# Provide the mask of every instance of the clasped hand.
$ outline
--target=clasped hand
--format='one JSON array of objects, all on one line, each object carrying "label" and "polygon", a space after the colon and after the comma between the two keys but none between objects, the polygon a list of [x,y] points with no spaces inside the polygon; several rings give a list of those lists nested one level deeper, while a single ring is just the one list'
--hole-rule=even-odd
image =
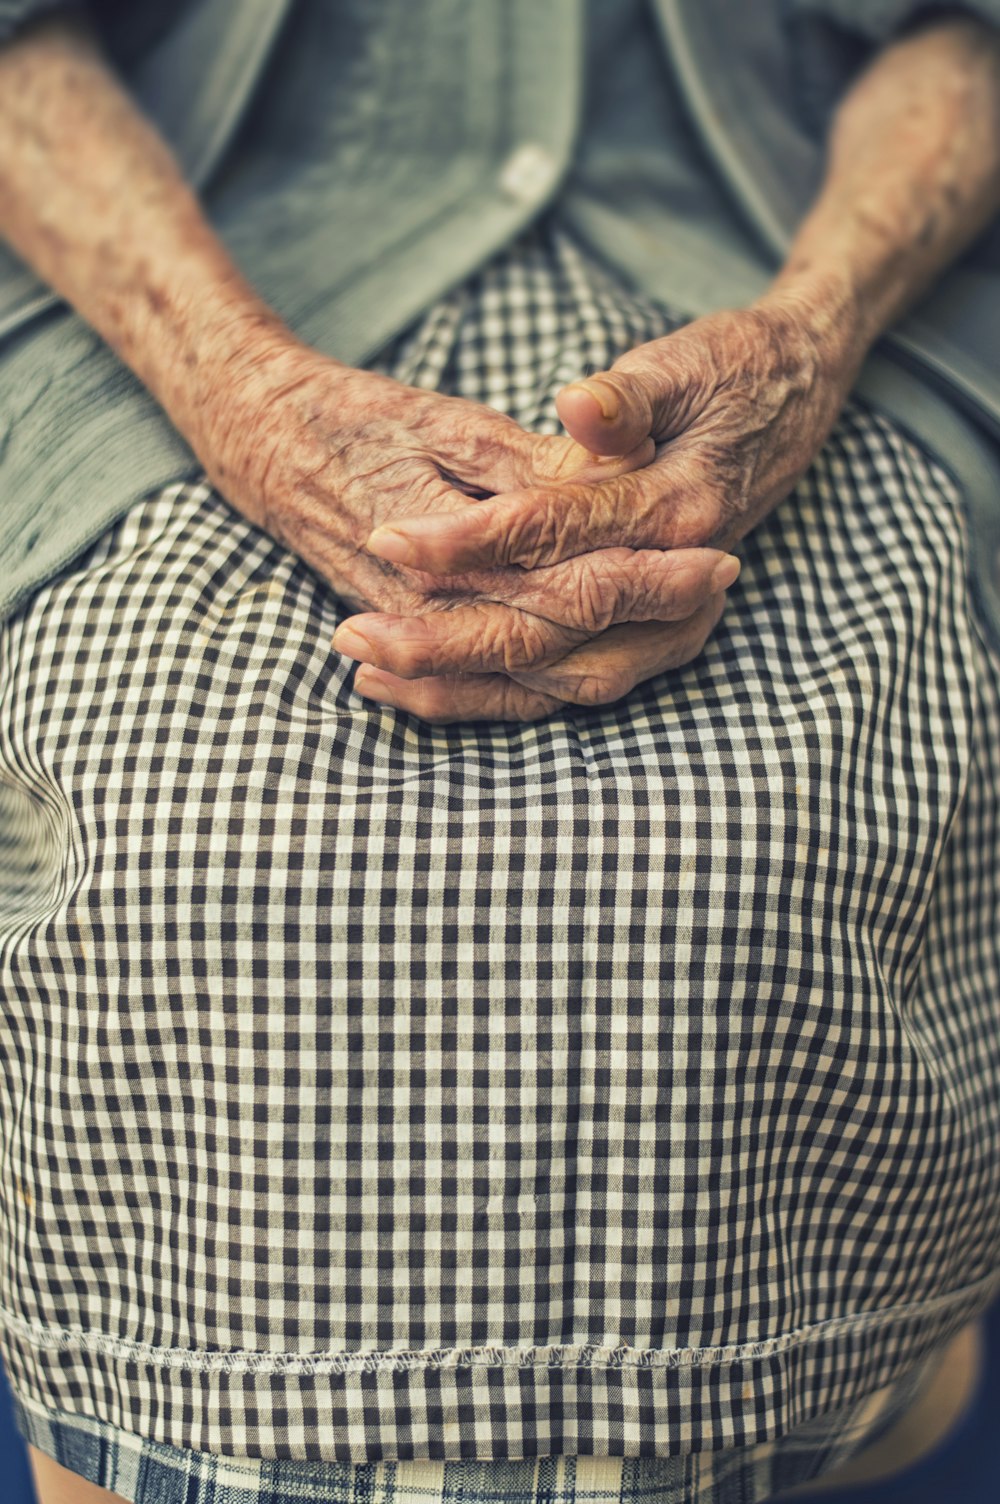
[{"label": "clasped hand", "polygon": [[221,457],[242,452],[232,442],[213,445],[222,492],[318,570],[357,613],[337,628],[332,645],[360,662],[355,688],[432,722],[539,719],[566,707],[612,703],[639,683],[698,655],[717,623],[740,563],[725,552],[790,491],[825,439],[847,392],[845,365],[823,352],[794,308],[764,301],[750,308],[712,315],[628,352],[607,371],[562,388],[556,406],[569,438],[530,434],[495,410],[331,363],[304,346],[288,347],[271,363],[252,452],[225,466]]}]

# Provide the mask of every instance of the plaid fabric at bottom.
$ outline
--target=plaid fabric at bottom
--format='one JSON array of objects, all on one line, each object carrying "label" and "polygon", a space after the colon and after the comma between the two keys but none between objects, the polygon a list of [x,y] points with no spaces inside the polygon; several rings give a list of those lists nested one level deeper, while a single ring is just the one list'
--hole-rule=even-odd
[{"label": "plaid fabric at bottom", "polygon": [[645,1504],[758,1504],[836,1468],[887,1432],[913,1402],[938,1360],[933,1354],[893,1385],[844,1409],[817,1418],[771,1442],[754,1447],[670,1457],[633,1458],[566,1456],[507,1461],[410,1461],[361,1464],[314,1463],[217,1457],[157,1444],[87,1417],[60,1415],[14,1397],[16,1422],[26,1440],[73,1472],[135,1504]]},{"label": "plaid fabric at bottom", "polygon": [[[699,659],[608,706],[573,709],[538,723],[431,726],[359,697],[329,638],[349,611],[300,560],[242,519],[201,481],[140,502],[0,630],[0,772],[9,891],[0,904],[1,1351],[25,1428],[78,1456],[167,1469],[137,1484],[139,1504],[160,1504],[170,1476],[188,1479],[183,1504],[266,1498],[314,1467],[306,1499],[401,1486],[397,1464],[441,1463],[434,1488],[550,1489],[605,1490],[745,1504],[812,1476],[887,1420],[862,1407],[887,1385],[897,1406],[931,1354],[992,1300],[1000,1271],[1000,659],[970,601],[962,500],[949,476],[882,416],[852,403],[795,495],[740,545],[745,569]],[[558,387],[681,321],[623,286],[548,219],[427,314],[378,363],[398,379],[492,403],[529,428],[555,432]]]}]

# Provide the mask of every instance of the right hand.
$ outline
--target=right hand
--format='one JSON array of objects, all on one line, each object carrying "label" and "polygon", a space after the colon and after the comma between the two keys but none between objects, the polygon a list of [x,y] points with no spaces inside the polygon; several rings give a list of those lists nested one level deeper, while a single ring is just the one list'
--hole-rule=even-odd
[{"label": "right hand", "polygon": [[[661,624],[677,622],[687,643],[689,618],[718,618],[709,577],[725,556],[717,549],[634,550],[610,546],[549,567],[496,566],[445,576],[390,563],[367,552],[363,544],[376,525],[406,516],[468,508],[470,497],[485,497],[534,485],[610,479],[646,464],[654,455],[650,439],[622,459],[599,459],[569,438],[534,434],[488,406],[404,385],[384,376],[344,366],[290,339],[262,345],[241,375],[228,381],[202,418],[197,450],[211,482],[240,512],[303,558],[355,611],[381,613],[380,631],[393,630],[386,613],[411,618],[447,610],[450,674],[463,682],[460,713],[427,719],[476,719],[476,681],[554,664],[621,623],[649,623],[650,634],[670,631]],[[531,718],[551,713],[565,702],[510,682],[503,692],[504,711],[496,711],[496,684],[479,712],[493,718]],[[430,672],[441,685],[440,669],[422,666],[419,636],[405,650],[407,678]],[[393,644],[393,674],[400,674],[400,649]]]}]

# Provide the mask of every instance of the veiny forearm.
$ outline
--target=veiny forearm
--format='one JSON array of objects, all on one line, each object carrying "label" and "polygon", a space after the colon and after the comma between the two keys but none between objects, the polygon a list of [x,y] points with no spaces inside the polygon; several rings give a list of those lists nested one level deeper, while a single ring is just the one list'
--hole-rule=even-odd
[{"label": "veiny forearm", "polygon": [[955,18],[929,25],[884,50],[846,96],[835,118],[829,142],[827,172],[819,198],[799,230],[784,267],[768,295],[802,305],[820,339],[841,346],[853,374],[873,341],[919,299],[948,265],[1000,211],[1000,32],[974,20]]},{"label": "veiny forearm", "polygon": [[212,230],[165,144],[117,81],[82,22],[59,15],[26,31],[0,51],[0,233],[45,282],[62,294],[135,371],[196,449],[212,394],[252,351],[260,351],[270,336],[287,341],[289,332],[246,282]]}]

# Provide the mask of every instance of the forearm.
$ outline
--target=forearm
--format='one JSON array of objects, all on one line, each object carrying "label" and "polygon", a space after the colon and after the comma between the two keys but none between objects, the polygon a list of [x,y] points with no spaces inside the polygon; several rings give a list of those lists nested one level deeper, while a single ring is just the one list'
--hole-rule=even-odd
[{"label": "forearm", "polygon": [[0,51],[0,235],[103,336],[159,400],[176,425],[197,449],[206,408],[225,377],[271,339],[289,338],[287,330],[244,279],[213,232],[165,144],[118,83],[81,22],[57,17],[30,29]]},{"label": "forearm", "polygon": [[820,342],[838,350],[848,378],[852,378],[874,340],[920,298],[949,264],[1000,211],[1000,33],[974,20],[956,19],[935,23],[887,48],[855,85],[837,112],[830,137],[825,180],[817,202],[801,226],[783,268],[767,296],[800,306]]}]

